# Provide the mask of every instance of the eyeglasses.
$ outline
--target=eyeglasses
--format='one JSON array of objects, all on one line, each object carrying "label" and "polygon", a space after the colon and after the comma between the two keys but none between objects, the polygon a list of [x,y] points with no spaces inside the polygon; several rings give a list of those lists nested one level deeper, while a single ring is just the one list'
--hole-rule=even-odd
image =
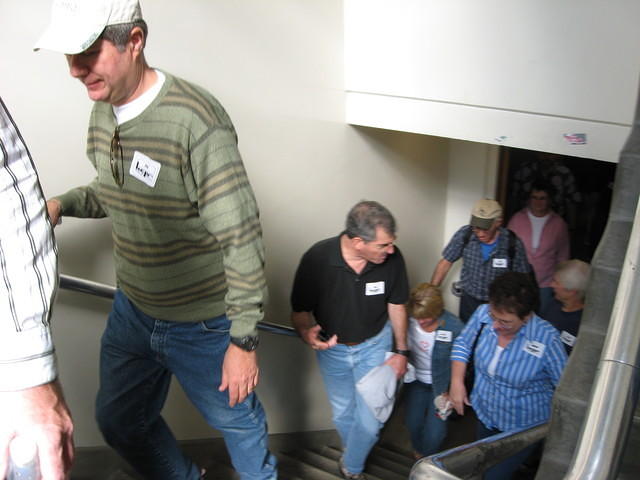
[{"label": "eyeglasses", "polygon": [[111,142],[110,149],[110,166],[113,178],[116,184],[121,188],[124,186],[124,161],[123,150],[120,142],[119,133],[119,127],[116,126]]},{"label": "eyeglasses", "polygon": [[516,320],[508,319],[502,319],[497,317],[494,312],[492,308],[489,308],[489,312],[488,312],[491,319],[499,324],[500,326],[505,327],[510,327],[519,323],[525,323],[520,319]]}]

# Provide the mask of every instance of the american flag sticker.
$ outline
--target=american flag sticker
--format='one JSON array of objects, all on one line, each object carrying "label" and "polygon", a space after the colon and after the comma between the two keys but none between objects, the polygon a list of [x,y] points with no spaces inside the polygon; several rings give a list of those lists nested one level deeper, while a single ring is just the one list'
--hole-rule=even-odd
[{"label": "american flag sticker", "polygon": [[572,134],[563,134],[564,137],[567,142],[572,145],[583,145],[587,144],[587,134],[583,133],[574,133]]}]

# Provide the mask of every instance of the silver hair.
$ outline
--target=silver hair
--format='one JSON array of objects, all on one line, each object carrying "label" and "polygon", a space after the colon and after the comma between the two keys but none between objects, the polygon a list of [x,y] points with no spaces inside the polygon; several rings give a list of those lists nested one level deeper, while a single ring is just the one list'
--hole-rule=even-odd
[{"label": "silver hair", "polygon": [[102,38],[111,42],[120,52],[124,51],[126,45],[129,39],[129,36],[132,30],[136,27],[140,27],[144,34],[144,41],[145,45],[148,34],[148,26],[144,20],[140,19],[133,22],[112,25],[106,26],[101,35]]},{"label": "silver hair", "polygon": [[361,237],[365,242],[370,242],[376,240],[376,231],[377,227],[381,227],[385,232],[391,235],[395,235],[396,228],[395,219],[388,209],[379,203],[374,201],[369,201],[363,200],[358,203],[349,211],[346,221],[346,233],[349,238]]},{"label": "silver hair", "polygon": [[577,291],[583,299],[588,284],[590,273],[590,265],[583,261],[577,259],[573,259],[562,262],[555,267],[555,275],[556,279],[564,288]]}]

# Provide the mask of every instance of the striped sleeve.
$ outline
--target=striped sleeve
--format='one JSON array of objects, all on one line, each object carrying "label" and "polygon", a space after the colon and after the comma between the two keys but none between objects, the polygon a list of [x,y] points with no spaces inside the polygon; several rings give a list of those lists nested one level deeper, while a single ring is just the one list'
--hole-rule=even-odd
[{"label": "striped sleeve", "polygon": [[231,336],[238,337],[257,334],[257,323],[263,318],[263,304],[266,299],[266,283],[264,275],[264,252],[258,208],[250,183],[238,150],[236,134],[224,110],[214,112],[220,122],[209,129],[196,141],[191,153],[191,165],[197,185],[198,209],[206,229],[219,242],[223,255],[224,270],[228,288],[225,298],[227,314],[232,323]]},{"label": "striped sleeve", "polygon": [[553,326],[553,330],[549,330],[548,351],[547,355],[545,357],[546,362],[545,369],[554,387],[558,386],[568,358],[566,351],[558,333]]},{"label": "striped sleeve", "polygon": [[56,197],[54,197],[62,203],[62,216],[70,216],[80,218],[105,218],[107,215],[100,202],[96,193],[98,186],[98,182],[96,178],[87,186],[73,188],[64,194]]},{"label": "striped sleeve", "polygon": [[5,106],[0,99],[0,147],[1,151],[0,184],[3,226],[0,230],[0,332],[0,391],[18,390],[50,382],[57,376],[54,350],[49,327],[50,308],[57,285],[57,254],[51,226],[47,216],[44,199],[31,157],[17,128]]}]

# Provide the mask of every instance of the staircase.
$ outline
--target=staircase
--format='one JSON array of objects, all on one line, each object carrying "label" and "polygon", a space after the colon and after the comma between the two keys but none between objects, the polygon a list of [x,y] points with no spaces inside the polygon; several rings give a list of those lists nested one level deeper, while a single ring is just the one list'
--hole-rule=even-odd
[{"label": "staircase", "polygon": [[[269,435],[270,449],[278,459],[278,468],[279,480],[337,480],[342,478],[338,469],[338,461],[341,455],[340,441],[336,430]],[[382,431],[380,440],[374,448],[368,458],[365,472],[369,480],[407,480],[414,461],[407,431],[403,423],[404,414],[401,401]],[[140,480],[139,476],[109,448],[81,448],[77,451],[75,464],[71,476],[71,480]],[[238,476],[233,469],[222,438],[183,442],[181,446],[188,456],[207,470],[205,480],[239,480]],[[451,448],[474,440],[475,428],[475,416],[471,412],[451,424],[443,449]]]},{"label": "staircase", "polygon": [[[338,460],[342,453],[336,431],[322,431],[318,432],[274,435],[270,437],[270,448],[278,459],[278,479],[283,480],[336,480],[342,478],[338,469]],[[114,453],[107,449],[78,449],[77,460],[72,472],[71,480],[140,480],[139,476]],[[381,442],[371,453],[366,467],[367,478],[371,480],[406,480],[414,462],[410,451],[402,449],[395,445]],[[207,469],[205,480],[240,480],[233,469],[222,439],[213,440],[188,442],[182,445],[185,452],[200,465]]]},{"label": "staircase", "polygon": [[[334,480],[342,478],[339,472],[337,463],[343,451],[336,444],[321,446],[307,446],[277,453],[279,460],[279,478],[285,480],[295,480],[299,479],[310,480]],[[398,451],[394,446],[381,445],[375,447],[371,453],[366,468],[367,478],[371,480],[406,480],[414,462],[409,452]]]}]

